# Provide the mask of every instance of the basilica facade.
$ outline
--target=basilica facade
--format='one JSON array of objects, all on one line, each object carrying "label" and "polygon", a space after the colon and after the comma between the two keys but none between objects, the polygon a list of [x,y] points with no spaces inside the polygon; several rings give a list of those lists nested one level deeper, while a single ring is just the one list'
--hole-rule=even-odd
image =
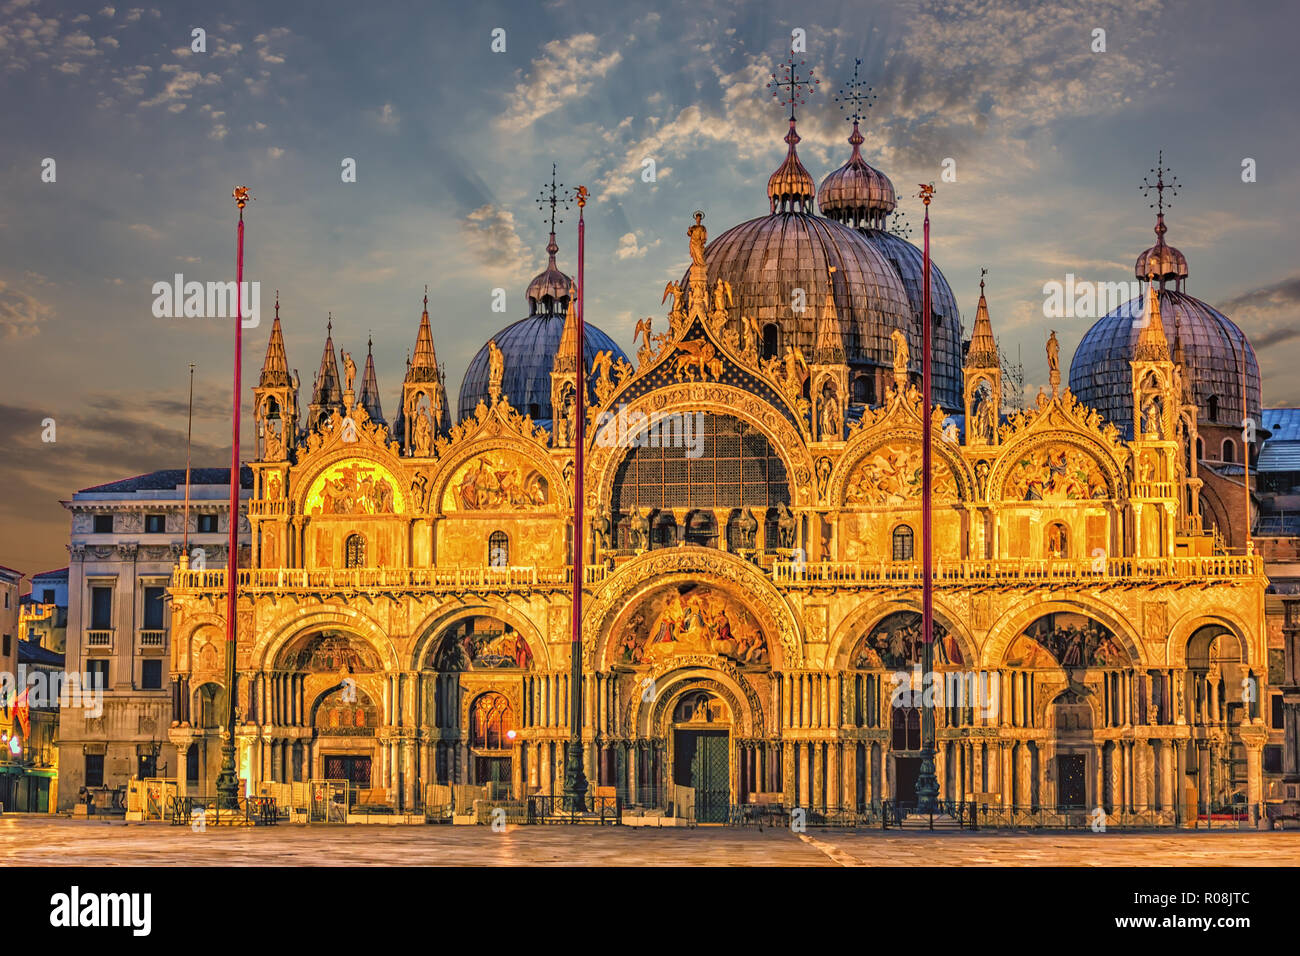
[{"label": "basilica facade", "polygon": [[[793,117],[785,159],[768,184],[768,213],[709,239],[702,212],[685,222],[692,266],[666,289],[667,321],[643,320],[632,359],[592,325],[579,343],[571,281],[557,266],[554,234],[547,267],[528,288],[529,315],[487,342],[465,377],[454,425],[425,302],[394,421],[385,420],[369,356],[357,391],[355,363],[328,340],[305,417],[284,348],[278,307],[254,401],[257,435],[248,508],[252,562],[238,571],[235,728],[240,772],[251,792],[259,783],[341,779],[384,791],[390,805],[418,809],[432,784],[490,784],[515,796],[561,793],[569,717],[573,577],[581,574],[582,737],[588,780],[629,807],[691,807],[704,823],[746,803],[853,809],[915,798],[924,694],[936,705],[939,796],[1003,808],[1096,807],[1169,825],[1224,805],[1261,802],[1267,650],[1263,561],[1245,549],[1229,554],[1202,512],[1200,381],[1183,344],[1188,330],[1164,318],[1179,264],[1158,246],[1138,259],[1144,291],[1124,354],[1120,410],[1106,415],[1062,385],[1054,335],[1047,342],[1051,382],[1026,409],[1004,407],[1003,371],[982,287],[968,341],[949,285],[933,267],[934,306],[921,316],[921,252],[883,227],[896,202],[892,183],[863,160],[855,121],[850,160],[817,188],[799,158]],[[171,590],[172,744],[201,766],[199,789],[213,792],[225,716],[225,571],[179,568]],[[934,674],[921,674],[921,321],[933,322]],[[576,419],[586,413],[584,568],[571,567]],[[586,367],[586,401],[577,401],[577,363]]]}]

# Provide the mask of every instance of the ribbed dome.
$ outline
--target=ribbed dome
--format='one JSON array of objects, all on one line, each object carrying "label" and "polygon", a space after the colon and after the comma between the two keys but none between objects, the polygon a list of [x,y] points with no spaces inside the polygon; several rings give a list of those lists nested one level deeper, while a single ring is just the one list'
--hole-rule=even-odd
[{"label": "ribbed dome", "polygon": [[827,175],[822,182],[817,194],[818,204],[823,215],[849,226],[859,226],[884,229],[885,218],[896,208],[896,194],[892,183],[886,175],[870,166],[861,155],[860,148],[864,140],[855,119],[849,142],[853,147],[850,159],[842,166]]},{"label": "ribbed dome", "polygon": [[549,258],[547,268],[533,278],[527,288],[526,295],[529,305],[529,315],[539,314],[563,316],[567,305],[572,281],[570,277],[558,269],[556,258],[558,247],[553,231],[547,247]]},{"label": "ribbed dome", "polygon": [[[855,369],[892,368],[891,332],[899,328],[907,334],[915,368],[919,371],[921,353],[919,328],[913,320],[913,308],[900,274],[871,240],[851,228],[810,213],[780,212],[738,224],[711,241],[705,251],[709,286],[721,278],[732,284],[734,303],[728,310],[732,329],[741,330],[740,316],[754,317],[760,329],[772,323],[779,329],[778,352],[783,355],[787,346],[799,347],[811,362],[814,350],[817,322],[832,278],[828,267],[835,266],[833,297],[840,320],[847,363]],[[960,325],[945,318],[957,315],[950,291],[935,269],[935,308],[945,319],[934,348],[934,399],[949,408],[959,407],[961,392],[960,357]],[[794,312],[796,289],[803,289],[803,312]]]},{"label": "ribbed dome", "polygon": [[1187,259],[1178,249],[1165,243],[1164,237],[1167,230],[1162,213],[1159,214],[1155,230],[1158,243],[1140,254],[1135,265],[1135,276],[1140,280],[1146,280],[1154,274],[1156,281],[1174,281],[1180,283],[1188,277]]},{"label": "ribbed dome", "polygon": [[[1243,418],[1241,369],[1244,361],[1246,399],[1250,416],[1258,420],[1261,406],[1260,375],[1255,355],[1244,333],[1228,318],[1205,303],[1182,292],[1167,289],[1158,292],[1163,329],[1173,348],[1176,335],[1185,357],[1185,376],[1200,410],[1200,423],[1239,427]],[[1072,359],[1069,377],[1071,391],[1084,403],[1096,408],[1126,433],[1132,432],[1132,378],[1130,362],[1143,327],[1137,320],[1143,314],[1144,296],[1134,298],[1094,324],[1085,335]]]},{"label": "ribbed dome", "polygon": [[[935,377],[934,399],[950,409],[962,408],[962,319],[956,299],[946,279],[932,258],[930,263],[931,281],[931,313],[938,317],[932,332],[932,373]],[[879,229],[860,229],[860,233],[882,254],[902,279],[913,315],[921,316],[923,303],[924,252],[904,239]]]},{"label": "ribbed dome", "polygon": [[[502,391],[514,408],[538,421],[549,421],[553,416],[551,404],[551,374],[565,323],[563,314],[535,314],[512,324],[493,337],[504,356]],[[458,408],[461,421],[473,413],[480,401],[488,402],[490,369],[488,349],[486,343],[469,363],[459,394]],[[600,329],[587,322],[585,326],[584,357],[590,374],[591,363],[598,352],[609,350],[614,362],[626,357],[623,351]],[[587,377],[590,400],[594,401],[594,382],[589,373]]]}]

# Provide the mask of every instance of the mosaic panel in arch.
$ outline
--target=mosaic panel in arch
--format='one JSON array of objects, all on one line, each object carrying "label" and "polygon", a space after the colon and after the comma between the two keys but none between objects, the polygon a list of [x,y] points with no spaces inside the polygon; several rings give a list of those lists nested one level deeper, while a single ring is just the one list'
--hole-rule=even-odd
[{"label": "mosaic panel in arch", "polygon": [[616,652],[621,663],[659,663],[678,655],[712,654],[744,664],[767,664],[769,659],[766,640],[752,614],[729,594],[706,585],[682,584],[659,591],[644,601],[632,614],[617,637]]},{"label": "mosaic panel in arch", "polygon": [[529,460],[508,452],[490,452],[476,456],[459,467],[449,482],[443,496],[442,510],[446,513],[461,512],[515,510],[531,511],[545,507],[551,500],[548,481]]},{"label": "mosaic panel in arch", "polygon": [[376,651],[362,641],[353,639],[346,635],[327,631],[314,635],[304,644],[289,654],[285,663],[289,669],[302,672],[331,674],[340,673],[371,673],[383,670]]},{"label": "mosaic panel in arch", "polygon": [[[913,611],[899,611],[887,616],[879,622],[862,639],[853,653],[852,666],[858,669],[884,669],[895,670],[923,664],[923,650],[922,615]],[[939,621],[933,622],[934,660],[936,666],[964,666],[964,659],[957,641]]]},{"label": "mosaic panel in arch", "polygon": [[1005,498],[1012,500],[1035,500],[1052,501],[1097,499],[1109,497],[1107,481],[1096,461],[1092,456],[1078,449],[1057,445],[1035,449],[1027,453],[1012,465],[1004,486]]},{"label": "mosaic panel in arch", "polygon": [[385,467],[363,460],[346,460],[333,465],[321,473],[313,482],[306,500],[306,513],[312,516],[335,515],[397,514],[405,511],[405,503],[400,484]]},{"label": "mosaic panel in arch", "polygon": [[533,666],[532,653],[522,635],[508,625],[494,618],[479,616],[459,621],[445,634],[434,657],[435,670],[450,672],[510,668],[529,669]]},{"label": "mosaic panel in arch", "polygon": [[[846,485],[845,500],[846,504],[895,505],[921,498],[923,467],[922,447],[919,442],[900,441],[884,445],[867,453],[850,474]],[[936,500],[955,500],[958,496],[958,487],[951,468],[937,456],[932,456],[932,494]]]},{"label": "mosaic panel in arch", "polygon": [[1006,666],[1026,668],[1052,668],[1056,667],[1079,668],[1115,666],[1127,666],[1132,662],[1110,629],[1084,615],[1071,612],[1059,612],[1046,615],[1038,619],[1012,641],[1003,657]]}]

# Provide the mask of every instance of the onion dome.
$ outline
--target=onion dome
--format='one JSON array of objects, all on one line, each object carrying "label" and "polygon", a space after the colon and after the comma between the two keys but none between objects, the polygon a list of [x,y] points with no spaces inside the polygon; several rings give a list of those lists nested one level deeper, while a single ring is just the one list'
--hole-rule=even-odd
[{"label": "onion dome", "polygon": [[796,122],[793,116],[789,119],[789,130],[784,140],[789,145],[786,159],[769,178],[767,188],[771,212],[784,211],[809,212],[815,192],[815,184],[812,177],[797,156],[796,145],[801,140],[796,130]]},{"label": "onion dome", "polygon": [[[502,392],[513,408],[537,422],[549,422],[553,417],[551,402],[551,376],[560,347],[570,300],[571,280],[558,269],[556,262],[557,245],[553,233],[548,245],[549,263],[546,270],[533,279],[528,288],[529,315],[498,332],[492,339],[501,350],[503,358]],[[489,349],[486,343],[475,355],[467,367],[458,398],[458,413],[460,421],[473,415],[480,401],[491,404],[489,385],[490,375]],[[625,353],[608,335],[590,323],[585,323],[584,345],[589,399],[595,401],[595,380],[589,371],[598,352],[610,350],[613,363],[626,358]],[[577,343],[571,341],[569,347],[571,353]]]},{"label": "onion dome", "polygon": [[1174,281],[1180,290],[1188,275],[1187,261],[1185,257],[1177,248],[1166,244],[1164,237],[1167,231],[1163,213],[1157,215],[1157,223],[1155,230],[1157,241],[1155,245],[1142,252],[1136,260],[1135,274],[1138,279],[1145,280],[1154,275],[1156,282]]},{"label": "onion dome", "polygon": [[532,279],[527,288],[526,295],[529,305],[529,315],[550,314],[563,315],[568,302],[572,279],[557,268],[556,257],[559,246],[552,231],[547,248],[549,259],[547,268]]},{"label": "onion dome", "polygon": [[[1184,356],[1184,381],[1199,409],[1199,423],[1239,427],[1244,416],[1259,419],[1261,404],[1261,379],[1255,354],[1243,331],[1219,311],[1182,291],[1155,289],[1163,329],[1175,328],[1176,351]],[[1131,361],[1138,353],[1143,334],[1152,323],[1142,321],[1143,314],[1152,312],[1147,301],[1147,294],[1134,298],[1095,323],[1084,336],[1071,361],[1069,380],[1071,390],[1082,402],[1096,409],[1124,432],[1130,433],[1133,414]],[[1242,408],[1243,374],[1247,409]]]},{"label": "onion dome", "polygon": [[886,175],[873,168],[863,159],[860,148],[864,140],[856,119],[848,141],[853,147],[849,161],[826,176],[817,193],[818,205],[823,215],[850,226],[884,229],[885,219],[896,207],[896,194],[892,183]]}]

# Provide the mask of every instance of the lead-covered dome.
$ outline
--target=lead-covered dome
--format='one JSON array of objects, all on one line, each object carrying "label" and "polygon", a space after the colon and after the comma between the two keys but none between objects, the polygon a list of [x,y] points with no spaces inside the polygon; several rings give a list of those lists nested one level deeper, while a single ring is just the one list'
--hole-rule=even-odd
[{"label": "lead-covered dome", "polygon": [[[1184,356],[1184,375],[1199,408],[1199,423],[1239,426],[1246,414],[1258,421],[1261,407],[1260,374],[1255,354],[1244,333],[1226,315],[1186,293],[1165,289],[1158,293],[1162,323],[1166,334],[1180,345]],[[1145,295],[1134,298],[1097,322],[1083,337],[1070,364],[1069,388],[1082,402],[1097,409],[1126,433],[1130,433],[1133,413],[1131,360],[1141,331],[1145,300]],[[1243,412],[1242,399],[1244,370],[1247,411]]]},{"label": "lead-covered dome", "polygon": [[[818,322],[828,292],[832,292],[852,381],[866,378],[871,384],[855,391],[855,400],[879,401],[891,376],[893,349],[890,334],[898,328],[907,334],[914,367],[919,374],[921,352],[919,308],[914,309],[902,276],[874,243],[855,229],[812,212],[813,186],[794,150],[799,139],[791,120],[787,157],[768,183],[770,213],[732,227],[710,241],[704,250],[709,285],[722,278],[732,286],[733,299],[728,308],[730,327],[741,333],[741,315],[755,320],[760,331],[763,353],[783,355],[788,347],[797,347],[812,362]],[[935,347],[934,399],[948,408],[958,408],[961,402],[959,319],[955,332],[945,323]]]}]

